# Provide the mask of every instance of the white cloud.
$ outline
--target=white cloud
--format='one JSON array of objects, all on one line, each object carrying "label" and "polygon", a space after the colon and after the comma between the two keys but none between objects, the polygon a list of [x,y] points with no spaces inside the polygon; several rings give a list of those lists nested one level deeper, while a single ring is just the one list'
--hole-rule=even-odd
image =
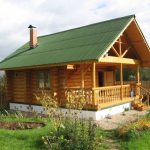
[{"label": "white cloud", "polygon": [[0,59],[1,59],[8,55],[11,52],[23,44],[28,41],[29,37],[28,30],[27,28],[30,23],[37,26],[39,35],[47,34],[76,27],[81,26],[92,23],[99,22],[103,20],[107,20],[113,18],[132,14],[136,14],[138,22],[148,42],[150,43],[150,16],[149,18],[150,10],[150,0],[128,0],[124,1],[118,0],[62,0],[54,0],[56,1],[48,0],[27,0],[23,1],[17,0],[9,1],[11,0],[0,0]]}]

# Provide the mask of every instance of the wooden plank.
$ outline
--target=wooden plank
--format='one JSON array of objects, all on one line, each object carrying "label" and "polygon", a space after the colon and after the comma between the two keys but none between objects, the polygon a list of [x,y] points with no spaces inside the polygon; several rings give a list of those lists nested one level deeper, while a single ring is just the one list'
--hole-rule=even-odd
[{"label": "wooden plank", "polygon": [[121,62],[120,67],[120,79],[121,91],[121,101],[123,98],[123,66]]},{"label": "wooden plank", "polygon": [[139,60],[140,58],[140,57],[136,50],[135,46],[133,44],[131,40],[130,42],[130,39],[127,34],[128,33],[124,32],[124,37],[127,42],[130,46],[131,48],[134,52],[134,53]]},{"label": "wooden plank", "polygon": [[142,67],[150,67],[150,61],[145,61],[143,62],[142,63]]},{"label": "wooden plank", "polygon": [[93,87],[94,89],[96,86],[96,65],[94,61],[92,64],[92,75]]},{"label": "wooden plank", "polygon": [[[96,86],[96,63],[94,61],[92,64],[92,88],[95,88]],[[92,104],[95,105],[96,104],[95,91],[93,89],[93,93],[92,91],[93,95]]]},{"label": "wooden plank", "polygon": [[106,56],[108,57],[104,57],[99,60],[99,62],[106,63],[117,63],[121,64],[119,63],[126,64],[132,64],[132,65],[136,64],[140,64],[140,61],[136,59],[125,58],[110,56]]},{"label": "wooden plank", "polygon": [[119,53],[117,51],[114,47],[113,45],[112,48],[113,52],[117,55],[116,56],[120,57]]},{"label": "wooden plank", "polygon": [[128,51],[129,51],[130,47],[128,49],[124,51],[124,53],[120,56],[123,57],[124,57]]},{"label": "wooden plank", "polygon": [[121,38],[119,38],[119,56],[123,55],[122,54],[122,49],[121,42]]},{"label": "wooden plank", "polygon": [[84,88],[84,64],[81,64],[81,87]]},{"label": "wooden plank", "polygon": [[[68,65],[68,63],[60,63],[62,64],[54,64],[42,65],[38,65],[26,67],[22,67],[10,68],[0,69],[1,70],[13,70],[11,69],[15,70],[19,70],[34,69],[38,69],[36,70],[44,68],[45,70],[45,68],[56,67],[64,66],[64,68],[67,64]],[[89,60],[85,61],[75,61],[71,63],[69,63],[71,65],[79,64],[83,64],[83,63],[85,64],[89,64],[93,62],[93,60]],[[95,59],[94,61],[96,61]]]},{"label": "wooden plank", "polygon": [[138,64],[136,67],[136,82],[139,83],[140,81],[140,66]]},{"label": "wooden plank", "polygon": [[126,98],[123,98],[123,100],[119,100],[111,102],[103,103],[99,106],[101,106],[102,109],[103,107],[103,109],[111,106],[118,105],[125,103],[130,102],[136,99],[134,98],[136,97],[130,97]]}]

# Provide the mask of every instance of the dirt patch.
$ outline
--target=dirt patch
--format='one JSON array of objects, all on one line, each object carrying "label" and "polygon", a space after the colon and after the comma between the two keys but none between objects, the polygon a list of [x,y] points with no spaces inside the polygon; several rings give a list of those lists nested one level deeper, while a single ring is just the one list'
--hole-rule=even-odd
[{"label": "dirt patch", "polygon": [[45,126],[45,124],[44,123],[32,122],[0,122],[0,128],[3,129],[1,128],[6,129],[14,130],[29,129],[40,128]]},{"label": "dirt patch", "polygon": [[111,118],[105,118],[99,121],[97,121],[97,124],[102,128],[106,130],[113,130],[125,124],[130,122],[134,122],[136,120],[140,118],[148,113],[148,111],[144,111],[130,110],[131,111],[126,111],[126,112],[111,116]]}]

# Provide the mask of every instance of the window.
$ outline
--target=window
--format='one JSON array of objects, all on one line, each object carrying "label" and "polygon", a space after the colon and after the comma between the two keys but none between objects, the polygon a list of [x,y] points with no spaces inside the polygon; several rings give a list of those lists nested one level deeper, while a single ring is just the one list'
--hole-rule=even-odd
[{"label": "window", "polygon": [[45,89],[49,89],[50,87],[50,80],[49,76],[50,76],[49,72],[39,72],[38,79],[38,84],[39,88]]}]

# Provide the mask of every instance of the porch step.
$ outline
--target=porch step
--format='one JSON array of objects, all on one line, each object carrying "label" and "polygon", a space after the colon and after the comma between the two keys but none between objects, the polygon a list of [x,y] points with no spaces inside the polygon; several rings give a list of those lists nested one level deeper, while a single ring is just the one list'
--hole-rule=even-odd
[{"label": "porch step", "polygon": [[137,100],[133,102],[132,105],[135,110],[144,111],[144,110],[148,110],[148,106],[147,106],[143,103],[141,102],[143,101]]},{"label": "porch step", "polygon": [[139,107],[138,110],[142,111],[147,110],[148,110],[148,106],[144,105],[146,106]]}]

